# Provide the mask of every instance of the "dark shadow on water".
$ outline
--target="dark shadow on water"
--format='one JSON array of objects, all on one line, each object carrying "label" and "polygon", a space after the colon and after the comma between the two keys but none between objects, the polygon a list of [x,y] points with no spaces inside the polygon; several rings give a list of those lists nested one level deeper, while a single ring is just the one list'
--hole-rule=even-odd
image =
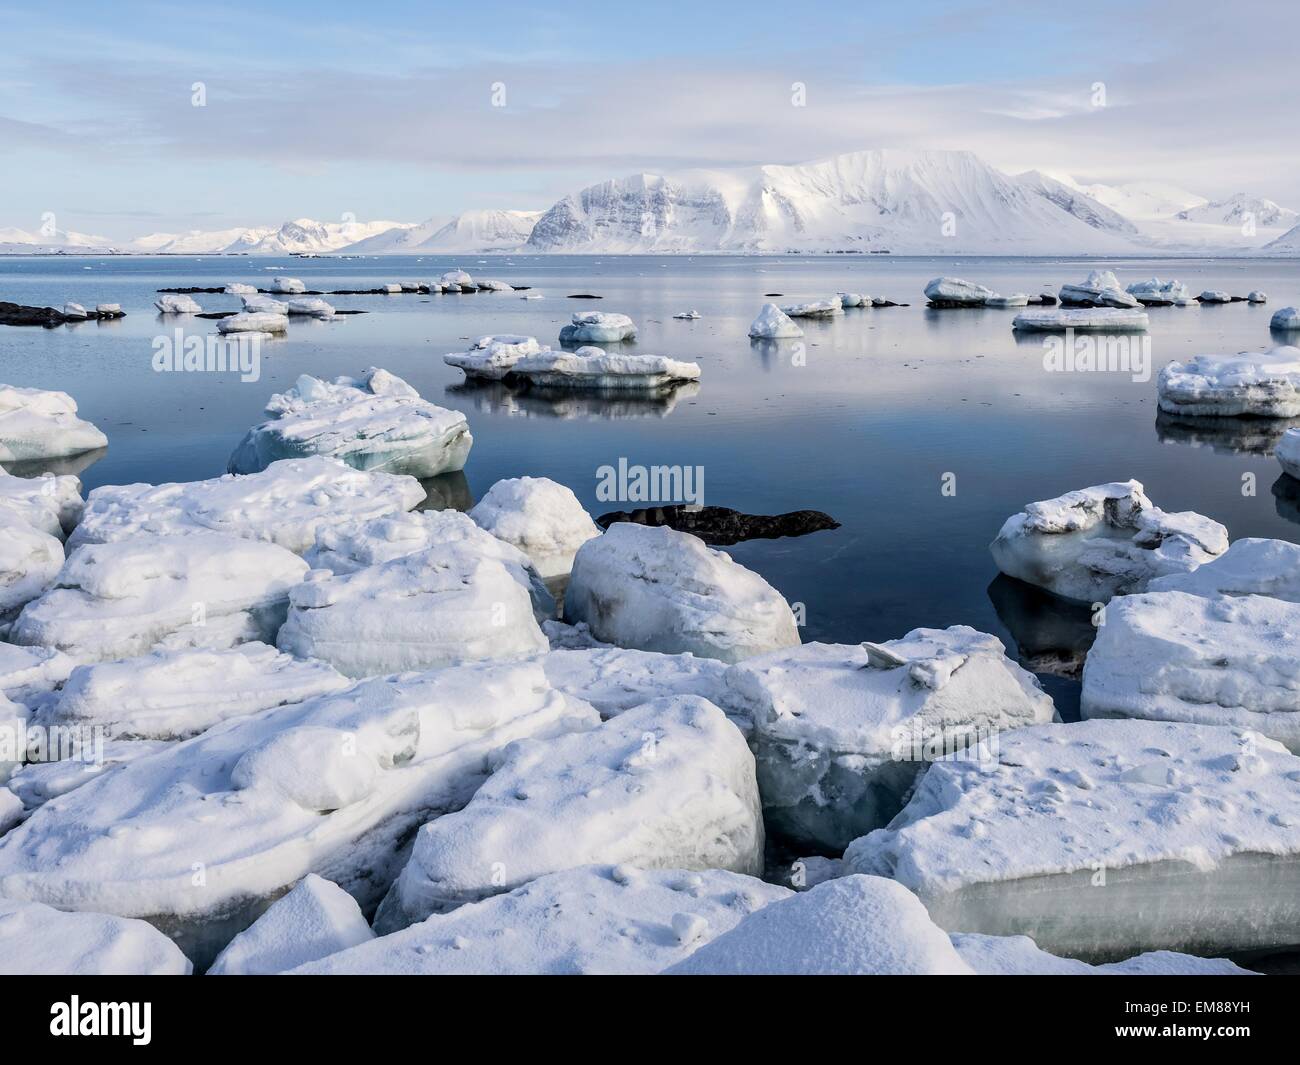
[{"label": "dark shadow on water", "polygon": [[627,511],[617,511],[601,515],[594,520],[604,529],[617,522],[628,522],[654,527],[667,527],[694,535],[712,546],[728,546],[754,539],[773,539],[804,536],[811,533],[839,528],[841,524],[822,511],[804,510],[775,515],[751,515],[725,507],[668,504]]},{"label": "dark shadow on water", "polygon": [[1300,418],[1290,419],[1255,417],[1229,417],[1195,416],[1172,414],[1162,410],[1158,412],[1155,423],[1157,438],[1164,443],[1176,443],[1196,447],[1207,447],[1216,452],[1231,454],[1271,455],[1286,430],[1300,425]]},{"label": "dark shadow on water", "polygon": [[416,510],[451,510],[467,511],[473,507],[475,502],[473,498],[467,477],[463,471],[443,473],[435,477],[422,480],[421,484],[426,492],[426,499],[417,506]]},{"label": "dark shadow on water", "polygon": [[79,475],[105,455],[108,449],[104,447],[72,456],[45,459],[10,462],[4,463],[3,470],[14,476],[29,478],[38,477],[45,473],[52,473],[58,475]]},{"label": "dark shadow on water", "polygon": [[483,413],[568,420],[577,419],[609,420],[627,418],[662,418],[670,414],[680,400],[693,398],[699,394],[699,383],[692,382],[654,393],[625,393],[560,389],[542,389],[514,383],[468,380],[462,383],[445,387],[445,395],[463,407],[467,403]]},{"label": "dark shadow on water", "polygon": [[1271,490],[1275,500],[1275,510],[1279,517],[1296,524],[1300,524],[1300,482],[1284,472],[1272,485]]}]

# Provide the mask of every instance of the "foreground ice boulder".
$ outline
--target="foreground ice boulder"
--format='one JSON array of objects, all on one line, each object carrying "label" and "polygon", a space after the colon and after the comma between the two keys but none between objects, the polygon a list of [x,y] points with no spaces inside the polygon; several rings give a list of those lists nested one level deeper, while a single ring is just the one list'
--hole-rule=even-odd
[{"label": "foreground ice boulder", "polygon": [[11,517],[60,539],[78,523],[84,510],[80,481],[76,476],[45,473],[36,477],[13,477],[0,469],[0,522]]},{"label": "foreground ice boulder", "polygon": [[308,565],[279,546],[210,533],[181,536],[138,535],[127,541],[81,546],[68,557],[50,589],[24,607],[9,636],[13,643],[55,648],[87,660],[110,660],[145,654],[162,641],[171,640],[173,646],[228,647],[254,640],[273,644],[287,608],[289,590],[302,580]]},{"label": "foreground ice boulder", "polygon": [[626,866],[587,866],[542,877],[512,891],[475,903],[293,970],[297,974],[602,974],[647,975],[662,971],[764,906],[790,896],[789,890],[740,874],[725,871],[641,870]]},{"label": "foreground ice boulder", "polygon": [[562,328],[559,337],[561,344],[591,344],[614,343],[635,339],[637,332],[636,324],[626,315],[602,312],[577,312],[572,315],[571,323]]},{"label": "foreground ice boulder", "polygon": [[1075,959],[1059,957],[1041,949],[1028,936],[992,936],[975,933],[955,933],[950,938],[961,959],[979,975],[1065,975],[1194,976],[1233,976],[1256,975],[1226,959],[1208,958],[1168,951],[1153,951],[1115,962],[1093,965]]},{"label": "foreground ice boulder", "polygon": [[510,889],[549,873],[593,863],[625,863],[639,868],[724,869],[758,876],[763,870],[763,825],[752,755],[740,733],[714,704],[695,696],[673,696],[643,704],[592,730],[549,741],[517,743],[502,754],[501,763],[464,809],[437,819],[419,830],[410,859],[376,917],[376,930],[386,932]]},{"label": "foreground ice boulder", "polygon": [[0,693],[11,700],[31,707],[45,702],[66,680],[77,663],[75,659],[52,648],[34,647],[22,647],[9,643],[0,642]]},{"label": "foreground ice boulder", "polygon": [[1173,574],[1152,580],[1146,589],[1151,592],[1176,591],[1212,598],[1223,596],[1266,596],[1300,605],[1300,546],[1288,541],[1264,538],[1243,538],[1237,540],[1219,557],[1191,571]]},{"label": "foreground ice boulder", "polygon": [[1108,307],[1090,308],[1071,308],[1024,312],[1013,318],[1012,330],[1024,332],[1062,332],[1068,329],[1078,332],[1129,332],[1146,330],[1149,324],[1149,317],[1145,311],[1113,308]]},{"label": "foreground ice boulder", "polygon": [[1161,281],[1157,276],[1149,279],[1128,285],[1126,291],[1144,306],[1156,306],[1187,305],[1193,301],[1190,291],[1185,284],[1177,280]]},{"label": "foreground ice boulder", "polygon": [[1300,630],[1300,604],[1258,595],[1231,595],[1208,598],[1183,591],[1164,591],[1123,597],[1112,603],[1085,664],[1081,702],[1083,716],[1177,721],[1252,729],[1300,752],[1300,692],[1295,683],[1300,671],[1300,650],[1293,635]]},{"label": "foreground ice boulder", "polygon": [[700,369],[697,363],[675,360],[665,356],[612,354],[595,347],[581,347],[572,352],[543,349],[537,353],[523,356],[514,363],[513,372],[537,387],[567,389],[590,389],[606,391],[652,391],[670,388],[699,379]]},{"label": "foreground ice boulder", "polygon": [[1031,936],[1045,951],[1100,961],[1160,949],[1214,955],[1300,943],[1300,760],[1276,742],[1241,729],[1143,721],[1093,720],[1016,730],[999,736],[996,768],[953,758],[931,764],[904,811],[888,826],[853,842],[844,855],[848,871],[892,877],[919,895],[937,924],[950,931]]},{"label": "foreground ice boulder", "polygon": [[103,486],[91,492],[81,521],[69,539],[69,550],[84,544],[124,540],[141,534],[178,535],[208,530],[277,544],[299,555],[313,546],[322,530],[402,513],[423,501],[426,493],[414,477],[356,470],[331,457],[313,456],[272,462],[262,471],[241,476],[227,475],[202,481],[152,485]]},{"label": "foreground ice boulder", "polygon": [[201,306],[188,294],[163,294],[155,302],[155,306],[161,314],[198,314],[202,312]]},{"label": "foreground ice boulder", "polygon": [[339,377],[332,384],[304,374],[290,390],[273,396],[265,409],[272,419],[250,430],[232,454],[228,470],[233,473],[251,473],[264,469],[278,459],[315,455],[334,457],[357,469],[411,475],[422,479],[463,468],[473,442],[464,414],[425,402],[409,384],[384,370],[372,368],[359,378]]},{"label": "foreground ice boulder", "polygon": [[930,304],[937,307],[969,307],[982,306],[988,298],[994,295],[993,291],[983,286],[959,278],[939,277],[928,282],[925,288],[925,295]]},{"label": "foreground ice boulder", "polygon": [[1090,271],[1087,280],[1080,284],[1063,284],[1058,291],[1058,298],[1063,306],[1131,308],[1139,306],[1139,300],[1121,287],[1113,271]]},{"label": "foreground ice boulder", "polygon": [[763,907],[668,970],[668,975],[970,975],[973,971],[960,957],[946,933],[932,922],[921,902],[902,885],[876,876],[846,876]]},{"label": "foreground ice boulder", "polygon": [[1160,371],[1158,382],[1159,408],[1172,414],[1227,416],[1250,415],[1287,418],[1300,416],[1300,348],[1284,346],[1267,351],[1234,355],[1198,355],[1185,362],[1171,362]]},{"label": "foreground ice boulder", "polygon": [[470,518],[484,530],[517,548],[527,555],[544,580],[564,576],[571,571],[574,556],[583,543],[600,535],[600,531],[569,488],[546,478],[521,477],[497,481],[469,513]]},{"label": "foreground ice boulder", "polygon": [[364,677],[411,669],[432,669],[490,659],[514,659],[544,652],[549,648],[535,613],[532,579],[525,556],[509,545],[496,540],[487,552],[480,540],[449,541],[338,577],[319,570],[289,593],[289,615],[279,634],[278,647],[296,656],[324,660],[349,677]]},{"label": "foreground ice boulder", "polygon": [[501,380],[513,371],[516,363],[523,357],[540,353],[543,349],[535,337],[505,334],[480,336],[468,351],[461,353],[450,353],[443,356],[446,364],[463,370],[467,378],[476,378],[486,380]]},{"label": "foreground ice boulder", "polygon": [[65,392],[47,391],[0,384],[0,463],[67,457],[107,446],[107,437],[92,424],[76,417],[77,403]]},{"label": "foreground ice boulder", "polygon": [[803,331],[777,304],[767,303],[762,308],[749,329],[748,337],[756,339],[775,339],[798,338],[804,335]]},{"label": "foreground ice boulder", "polygon": [[208,970],[206,975],[269,975],[321,959],[371,940],[374,936],[355,899],[340,887],[314,874],[308,874],[288,893],[273,903],[251,926],[240,933],[227,945]]},{"label": "foreground ice boulder", "polygon": [[226,719],[298,702],[347,687],[351,682],[322,661],[300,661],[258,642],[226,650],[159,651],[142,657],[79,666],[72,671],[56,701],[49,708],[44,720],[59,724],[98,727],[107,738],[172,740],[187,739]]},{"label": "foreground ice boulder", "polygon": [[175,940],[200,969],[287,890],[312,871],[339,884],[369,913],[386,892],[404,860],[403,843],[418,826],[465,803],[482,782],[491,753],[520,738],[557,734],[573,727],[590,727],[597,719],[592,708],[550,690],[539,664],[469,667],[366,681],[340,693],[228,721],[195,738],[129,763],[47,803],[0,840],[0,896],[147,919]]},{"label": "foreground ice boulder", "polygon": [[1284,472],[1292,478],[1300,479],[1300,429],[1289,427],[1278,442],[1274,452]]},{"label": "foreground ice boulder", "polygon": [[64,546],[58,538],[0,510],[0,638],[8,631],[24,606],[41,595],[53,584],[64,564]]},{"label": "foreground ice boulder", "polygon": [[[591,704],[603,718],[614,717],[651,700],[671,695],[696,695],[720,705],[727,665],[714,659],[696,657],[690,654],[669,655],[614,647],[555,649],[541,659],[548,681],[557,689]],[[748,720],[732,719],[747,729]]]},{"label": "foreground ice boulder", "polygon": [[1143,591],[1150,579],[1168,574],[1189,571],[1228,550],[1228,532],[1222,525],[1194,512],[1166,513],[1153,505],[1139,482],[1132,480],[1089,487],[1030,505],[1007,520],[989,548],[999,569],[1010,576],[1047,589],[1061,596],[1090,603],[1105,601],[1116,595]]},{"label": "foreground ice boulder", "polygon": [[37,903],[0,898],[0,976],[134,976],[189,975],[193,966],[172,941],[145,922],[96,913],[69,913]]},{"label": "foreground ice boulder", "polygon": [[764,579],[692,536],[661,527],[616,522],[605,534],[586,542],[577,552],[565,597],[565,618],[571,622],[585,622],[598,640],[637,649],[670,653],[686,652],[731,662],[801,642],[790,605]]},{"label": "foreground ice boulder", "polygon": [[1300,329],[1300,309],[1293,307],[1284,307],[1274,313],[1270,321],[1270,329],[1283,331]]},{"label": "foreground ice boulder", "polygon": [[963,625],[944,629],[917,629],[898,640],[861,646],[814,643],[743,662],[728,669],[721,705],[752,722],[760,791],[768,824],[776,833],[807,847],[838,851],[859,835],[888,822],[901,808],[917,776],[931,760],[957,751],[972,759],[989,757],[984,747],[1000,730],[1052,721],[1055,707],[1032,675],[1007,658],[1001,641]]}]

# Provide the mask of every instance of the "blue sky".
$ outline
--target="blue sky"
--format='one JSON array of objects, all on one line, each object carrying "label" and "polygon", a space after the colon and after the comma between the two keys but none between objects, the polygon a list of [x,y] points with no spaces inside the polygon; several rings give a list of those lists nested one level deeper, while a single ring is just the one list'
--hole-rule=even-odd
[{"label": "blue sky", "polygon": [[[538,4],[318,3],[287,9],[252,4],[62,3],[53,11],[0,2],[8,42],[0,77],[0,225],[35,231],[44,212],[55,212],[59,227],[121,240],[149,232],[277,223],[292,217],[416,220],[475,207],[541,208],[586,183],[641,170],[796,162],[868,147],[968,148],[1007,170],[1041,167],[1101,181],[1167,180],[1212,197],[1246,190],[1300,208],[1300,181],[1290,143],[1295,101],[1292,49],[1300,21],[1291,5],[1182,3],[912,3],[774,3]],[[807,85],[807,107],[791,106],[792,83]],[[206,107],[191,106],[192,84],[206,84]],[[1092,85],[1106,85],[1107,107],[1092,106]],[[506,106],[492,107],[493,83],[505,84]]]}]

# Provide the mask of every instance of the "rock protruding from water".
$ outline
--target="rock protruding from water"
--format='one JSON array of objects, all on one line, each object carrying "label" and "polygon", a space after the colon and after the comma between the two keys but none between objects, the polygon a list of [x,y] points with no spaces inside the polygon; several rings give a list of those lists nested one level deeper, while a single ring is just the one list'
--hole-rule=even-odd
[{"label": "rock protruding from water", "polygon": [[713,546],[726,546],[753,539],[770,539],[802,536],[814,532],[839,528],[841,524],[823,512],[815,510],[801,510],[775,515],[751,515],[730,508],[714,506],[700,507],[676,504],[628,511],[610,512],[597,518],[596,523],[604,529],[620,521],[655,527],[667,526],[677,531],[689,533]]}]

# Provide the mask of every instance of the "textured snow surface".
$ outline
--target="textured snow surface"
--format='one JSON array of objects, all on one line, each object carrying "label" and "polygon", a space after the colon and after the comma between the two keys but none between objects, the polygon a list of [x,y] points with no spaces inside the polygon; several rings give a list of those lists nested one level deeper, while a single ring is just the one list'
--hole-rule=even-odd
[{"label": "textured snow surface", "polygon": [[1149,324],[1149,317],[1145,311],[1106,307],[1092,308],[1076,308],[1027,311],[1017,315],[1012,322],[1014,330],[1037,332],[1055,332],[1067,330],[1101,332],[1124,332],[1145,330]]},{"label": "textured snow surface", "polygon": [[1083,283],[1062,285],[1057,294],[1062,304],[1095,307],[1133,308],[1139,305],[1138,298],[1121,288],[1114,272],[1093,270]]},{"label": "textured snow surface", "polygon": [[244,332],[272,334],[286,332],[288,325],[288,319],[286,315],[269,311],[252,311],[246,310],[222,319],[217,322],[218,333],[239,333]]},{"label": "textured snow surface", "polygon": [[0,462],[10,462],[65,457],[107,446],[108,440],[98,428],[76,416],[77,404],[67,393],[0,384]]},{"label": "textured snow surface", "polygon": [[989,549],[1001,572],[1066,597],[1090,603],[1144,590],[1149,579],[1189,570],[1214,559],[1228,549],[1228,532],[1221,524],[1193,512],[1166,513],[1152,504],[1139,481],[1131,480],[1094,486],[1035,503],[1007,519]]},{"label": "textured snow surface", "polygon": [[84,544],[122,540],[142,534],[183,534],[195,531],[211,531],[277,544],[300,555],[314,544],[318,535],[326,529],[401,513],[424,501],[425,491],[414,477],[356,470],[333,458],[316,456],[275,461],[261,471],[245,475],[226,475],[201,481],[151,485],[105,486],[91,491],[82,519],[69,540],[69,550]]},{"label": "textured snow surface", "polygon": [[635,339],[637,328],[631,318],[624,314],[603,312],[574,312],[570,323],[561,330],[559,340],[563,343],[594,344],[614,343]]},{"label": "textured snow surface", "polygon": [[26,604],[44,593],[56,578],[63,565],[64,547],[57,537],[33,527],[11,513],[0,510],[0,626],[7,627]]},{"label": "textured snow surface", "polygon": [[1185,362],[1172,362],[1163,368],[1157,378],[1160,409],[1176,414],[1229,416],[1250,415],[1287,418],[1300,416],[1300,348],[1283,346],[1266,351],[1233,355],[1198,355]]},{"label": "textured snow surface", "polygon": [[378,931],[389,931],[567,868],[598,863],[623,863],[641,868],[722,869],[757,875],[763,870],[763,824],[752,756],[740,732],[715,705],[697,696],[677,695],[647,702],[589,731],[552,740],[515,743],[501,755],[500,764],[463,810],[439,818],[419,830],[411,857],[375,920]]},{"label": "textured snow surface", "polygon": [[68,913],[37,903],[0,898],[0,974],[11,976],[78,976],[189,975],[192,965],[172,941],[145,922],[96,913]]},{"label": "textured snow surface", "polygon": [[1082,975],[1219,976],[1255,975],[1226,959],[1201,957],[1169,951],[1153,951],[1123,960],[1094,966],[1076,959],[1059,957],[1042,950],[1028,936],[991,936],[974,933],[955,933],[950,938],[961,959],[979,975]]},{"label": "textured snow surface", "polygon": [[75,476],[46,473],[32,478],[13,476],[0,470],[0,523],[12,517],[36,529],[62,539],[80,520],[84,507],[79,479]]},{"label": "textured snow surface", "polygon": [[983,305],[988,298],[994,295],[993,291],[984,286],[958,278],[940,277],[931,280],[925,287],[924,293],[928,301],[954,303],[975,306]]},{"label": "textured snow surface", "polygon": [[572,490],[547,478],[521,477],[497,481],[469,513],[470,518],[484,530],[519,549],[529,558],[543,580],[566,575],[571,571],[574,556],[583,543],[602,533],[582,507]]},{"label": "textured snow surface", "polygon": [[425,402],[409,384],[384,370],[372,368],[359,378],[339,377],[332,384],[304,374],[290,390],[273,396],[265,409],[272,419],[250,430],[230,457],[229,470],[234,474],[260,471],[278,459],[315,455],[334,457],[355,468],[426,478],[463,468],[473,441],[463,414]]},{"label": "textured snow surface", "polygon": [[480,378],[488,380],[500,380],[512,372],[517,362],[523,357],[540,353],[543,349],[535,337],[503,334],[479,337],[467,352],[444,354],[444,363],[463,370],[468,378]]},{"label": "textured snow surface", "polygon": [[658,355],[610,354],[600,348],[583,346],[572,352],[543,349],[537,353],[523,356],[514,364],[513,372],[525,377],[534,385],[552,388],[584,388],[604,390],[654,390],[700,379],[700,369],[697,363],[685,362]]},{"label": "textured snow surface", "polygon": [[615,523],[601,536],[588,541],[578,550],[565,596],[565,617],[571,622],[585,622],[597,640],[637,649],[670,653],[686,652],[730,662],[799,643],[798,629],[788,603],[765,580],[692,536],[663,527],[649,527],[631,523]]},{"label": "textured snow surface", "polygon": [[510,892],[471,904],[295,970],[299,974],[652,974],[662,971],[762,907],[790,895],[790,891],[745,875],[725,871],[641,870],[626,866],[589,866],[544,876]]},{"label": "textured snow surface", "polygon": [[[720,704],[726,664],[710,658],[698,658],[690,654],[665,654],[611,647],[555,649],[541,659],[548,680],[556,689],[591,703],[604,718],[612,717],[658,697],[672,695],[696,695]],[[551,636],[552,648],[557,646],[556,638]]]},{"label": "textured snow surface", "polygon": [[1300,546],[1288,541],[1264,538],[1243,538],[1237,540],[1219,557],[1191,571],[1173,574],[1151,580],[1147,591],[1180,591],[1208,597],[1258,595],[1300,604]]}]

